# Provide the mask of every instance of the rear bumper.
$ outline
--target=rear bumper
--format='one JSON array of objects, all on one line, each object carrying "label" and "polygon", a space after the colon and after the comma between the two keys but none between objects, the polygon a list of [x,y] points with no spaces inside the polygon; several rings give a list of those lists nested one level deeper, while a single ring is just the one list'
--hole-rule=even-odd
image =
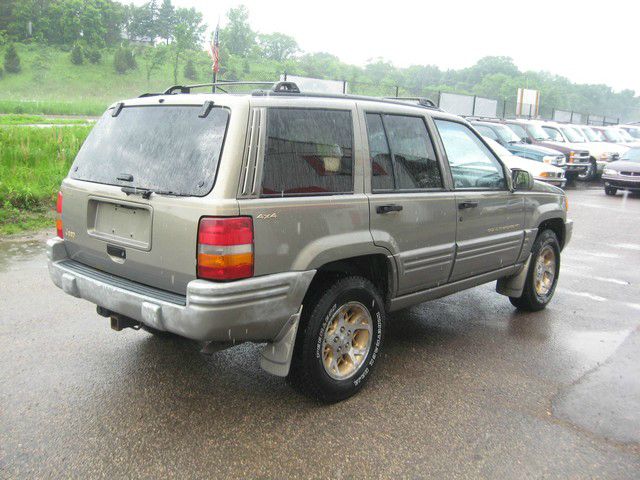
[{"label": "rear bumper", "polygon": [[186,297],[166,292],[108,275],[103,272],[87,267],[68,258],[63,240],[57,238],[47,241],[49,273],[54,283],[68,294],[85,299],[108,310],[133,319],[156,329],[170,332],[199,341],[269,341],[277,338],[290,319],[299,311],[303,298],[316,270],[280,273],[225,283],[219,283],[202,280],[194,280],[188,283]]}]

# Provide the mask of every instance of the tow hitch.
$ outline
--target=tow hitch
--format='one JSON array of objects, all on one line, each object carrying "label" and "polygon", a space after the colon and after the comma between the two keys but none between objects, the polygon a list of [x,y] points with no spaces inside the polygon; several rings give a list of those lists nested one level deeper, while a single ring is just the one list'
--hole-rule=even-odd
[{"label": "tow hitch", "polygon": [[98,315],[110,318],[110,324],[112,329],[116,331],[121,331],[127,328],[131,328],[135,330],[139,330],[143,324],[141,322],[119,314],[100,306],[97,306],[96,310]]}]

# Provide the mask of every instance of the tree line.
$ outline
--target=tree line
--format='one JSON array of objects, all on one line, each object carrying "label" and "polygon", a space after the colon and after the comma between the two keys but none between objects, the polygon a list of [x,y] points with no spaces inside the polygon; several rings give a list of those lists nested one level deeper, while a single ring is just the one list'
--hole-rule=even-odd
[{"label": "tree line", "polygon": [[[640,98],[631,90],[615,92],[607,85],[576,84],[563,77],[544,72],[520,71],[510,57],[485,57],[469,68],[444,70],[429,64],[399,68],[381,58],[373,58],[363,67],[347,64],[334,55],[324,52],[308,53],[302,51],[294,38],[284,33],[262,33],[254,31],[249,20],[249,12],[243,5],[228,11],[220,33],[221,79],[230,80],[275,78],[283,72],[313,77],[346,80],[357,93],[392,95],[396,85],[402,87],[401,93],[408,95],[433,95],[438,91],[451,91],[514,101],[518,86],[540,90],[543,105],[555,108],[636,118],[640,117]],[[148,80],[165,65],[170,65],[174,82],[178,80],[180,72],[188,79],[203,80],[210,77],[210,64],[203,49],[206,27],[201,13],[193,8],[177,8],[168,0],[152,0],[141,6],[123,4],[113,0],[4,0],[0,6],[0,43],[21,42],[38,42],[69,50],[72,63],[80,65],[85,62],[100,63],[103,50],[113,51],[113,67],[119,73],[125,74],[132,69],[142,68]],[[11,52],[11,65],[15,65],[15,52]]]}]

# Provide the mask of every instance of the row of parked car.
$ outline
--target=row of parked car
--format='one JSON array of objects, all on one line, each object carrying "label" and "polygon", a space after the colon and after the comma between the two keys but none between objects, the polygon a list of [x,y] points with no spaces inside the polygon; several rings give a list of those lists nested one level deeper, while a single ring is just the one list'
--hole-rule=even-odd
[{"label": "row of parked car", "polygon": [[509,119],[505,120],[469,118],[470,122],[488,141],[509,167],[526,169],[538,180],[561,187],[573,179],[588,181],[602,175],[606,193],[614,196],[618,189],[633,190],[640,190],[640,169],[636,168],[640,161],[640,126],[631,125],[599,126],[567,124],[537,120]]}]

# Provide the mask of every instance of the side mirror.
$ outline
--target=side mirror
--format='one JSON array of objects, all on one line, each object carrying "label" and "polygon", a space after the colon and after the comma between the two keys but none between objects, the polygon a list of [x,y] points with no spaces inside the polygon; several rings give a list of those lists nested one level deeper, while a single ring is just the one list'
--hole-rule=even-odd
[{"label": "side mirror", "polygon": [[524,143],[531,144],[533,143],[531,139],[532,138],[526,137],[525,137],[524,141],[526,142]]},{"label": "side mirror", "polygon": [[528,171],[516,168],[511,170],[512,185],[513,191],[518,191],[533,190],[534,180],[532,176]]}]

